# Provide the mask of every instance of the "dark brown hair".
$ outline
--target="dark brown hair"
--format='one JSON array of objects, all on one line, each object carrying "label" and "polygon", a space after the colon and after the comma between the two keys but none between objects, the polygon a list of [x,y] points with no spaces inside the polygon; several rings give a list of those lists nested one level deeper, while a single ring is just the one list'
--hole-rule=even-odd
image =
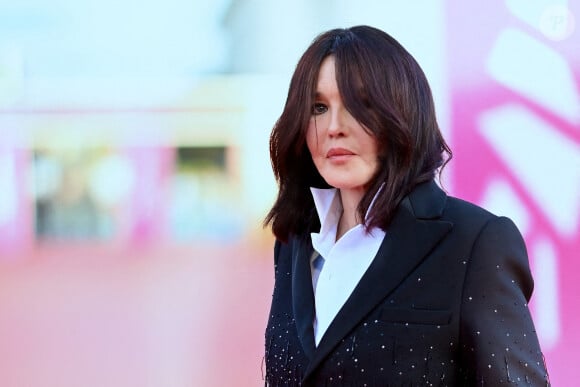
[{"label": "dark brown hair", "polygon": [[375,226],[386,230],[400,201],[418,184],[433,179],[437,170],[451,160],[452,154],[438,127],[432,95],[426,77],[417,62],[396,40],[381,30],[367,26],[358,26],[346,29],[333,29],[318,36],[300,58],[291,81],[284,109],[272,131],[270,141],[270,155],[273,169],[279,188],[277,199],[264,221],[265,226],[271,224],[274,235],[284,242],[292,235],[304,236],[317,231],[320,226],[309,187],[325,188],[330,187],[317,171],[307,147],[305,139],[314,101],[319,70],[323,60],[330,55],[334,56],[338,89],[348,111],[377,141],[379,153],[379,166],[358,206],[358,216],[363,219],[377,191],[383,186],[366,220],[365,227],[369,230]]}]

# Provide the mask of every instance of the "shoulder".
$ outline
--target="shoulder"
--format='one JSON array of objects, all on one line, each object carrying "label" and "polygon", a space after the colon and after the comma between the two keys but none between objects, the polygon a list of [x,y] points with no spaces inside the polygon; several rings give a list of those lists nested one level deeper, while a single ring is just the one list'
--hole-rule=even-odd
[{"label": "shoulder", "polygon": [[414,188],[403,202],[402,205],[407,207],[417,219],[428,219],[448,221],[455,225],[457,224],[471,228],[480,228],[490,220],[497,217],[496,215],[476,204],[447,194],[435,181],[430,181],[419,185]]},{"label": "shoulder", "polygon": [[498,216],[488,210],[480,206],[466,200],[451,196],[448,196],[443,216],[458,218],[468,217],[482,220],[487,221]]},{"label": "shoulder", "polygon": [[447,219],[460,226],[479,229],[481,234],[480,237],[498,234],[514,237],[518,240],[522,239],[517,226],[511,219],[501,214],[495,214],[490,211],[475,204],[452,196],[448,196],[445,209],[442,217]]},{"label": "shoulder", "polygon": [[449,195],[442,216],[442,220],[451,221],[454,225],[454,229],[461,229],[467,232],[478,234],[483,233],[485,230],[493,232],[495,230],[505,230],[519,234],[516,226],[510,219],[504,216],[495,214],[487,209],[468,201],[458,198]]},{"label": "shoulder", "polygon": [[414,216],[420,219],[436,219],[440,218],[451,221],[467,218],[485,221],[496,216],[490,212],[475,204],[459,198],[449,195],[433,180],[419,184],[415,187],[402,202],[402,206],[407,208],[412,212]]},{"label": "shoulder", "polygon": [[500,214],[495,214],[486,209],[475,204],[449,195],[442,218],[451,221],[454,225],[455,229],[459,228],[470,232],[476,237],[476,241],[482,243],[487,243],[491,242],[500,243],[500,246],[507,241],[525,248],[522,236],[516,224],[509,218]]}]

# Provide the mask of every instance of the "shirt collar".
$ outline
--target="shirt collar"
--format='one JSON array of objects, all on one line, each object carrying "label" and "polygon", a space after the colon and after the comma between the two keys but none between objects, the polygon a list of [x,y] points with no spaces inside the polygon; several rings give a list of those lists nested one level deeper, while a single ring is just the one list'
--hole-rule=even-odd
[{"label": "shirt collar", "polygon": [[[311,233],[311,239],[314,247],[322,256],[326,258],[332,249],[336,242],[337,227],[343,210],[339,191],[335,188],[323,189],[311,187],[310,189],[313,197],[316,210],[320,221],[321,227],[319,233]],[[367,234],[362,224],[358,224],[354,228],[348,231],[359,235],[358,239],[363,239],[368,238],[373,239],[377,238],[382,240],[384,233],[382,230],[371,230],[373,235]],[[366,216],[368,217],[369,212],[382,188],[382,185],[377,192],[367,211]]]},{"label": "shirt collar", "polygon": [[[313,197],[315,206],[321,225],[321,233],[325,231],[329,224],[335,227],[339,220],[343,210],[338,189],[334,188],[324,189],[311,187],[310,189]],[[365,222],[380,192],[382,191],[384,184],[378,189],[365,215]]]},{"label": "shirt collar", "polygon": [[343,210],[338,189],[333,188],[327,189],[314,188],[310,187],[321,226],[320,233],[325,234],[332,232],[332,228],[334,228],[334,238],[336,235],[336,228]]}]

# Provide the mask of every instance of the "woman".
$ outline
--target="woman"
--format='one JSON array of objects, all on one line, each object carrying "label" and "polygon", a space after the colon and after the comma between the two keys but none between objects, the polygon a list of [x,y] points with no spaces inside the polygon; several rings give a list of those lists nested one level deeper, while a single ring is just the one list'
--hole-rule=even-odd
[{"label": "woman", "polygon": [[293,76],[284,110],[272,132],[270,146],[272,165],[279,187],[278,197],[266,219],[275,234],[275,286],[266,335],[266,384],[273,386],[324,386],[499,385],[508,383],[548,385],[547,373],[527,304],[533,287],[525,246],[520,234],[510,219],[498,217],[474,205],[446,195],[434,181],[435,175],[451,159],[451,153],[438,128],[430,89],[422,70],[409,53],[392,37],[372,27],[360,26],[347,29],[334,29],[319,36],[303,54]]}]

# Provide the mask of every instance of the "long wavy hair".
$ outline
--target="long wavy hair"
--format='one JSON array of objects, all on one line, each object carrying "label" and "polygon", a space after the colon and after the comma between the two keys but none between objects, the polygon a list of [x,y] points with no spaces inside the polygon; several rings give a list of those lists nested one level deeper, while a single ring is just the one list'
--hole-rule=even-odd
[{"label": "long wavy hair", "polygon": [[[315,167],[306,144],[306,134],[314,105],[319,69],[324,59],[332,54],[335,60],[337,86],[347,111],[376,139],[379,153],[378,168],[357,208],[359,218],[364,219],[367,231],[375,227],[386,230],[400,201],[418,184],[433,179],[438,169],[444,167],[453,155],[438,127],[432,95],[427,79],[417,62],[393,37],[378,29],[367,26],[356,26],[348,29],[334,29],[321,34],[312,43],[299,60],[291,80],[285,106],[271,133],[270,142],[270,155],[273,170],[279,189],[276,201],[264,220],[264,226],[271,225],[275,238],[286,242],[291,235],[302,236],[318,231],[320,226],[309,187],[330,188]],[[365,220],[365,215],[380,187],[381,190]]]}]

